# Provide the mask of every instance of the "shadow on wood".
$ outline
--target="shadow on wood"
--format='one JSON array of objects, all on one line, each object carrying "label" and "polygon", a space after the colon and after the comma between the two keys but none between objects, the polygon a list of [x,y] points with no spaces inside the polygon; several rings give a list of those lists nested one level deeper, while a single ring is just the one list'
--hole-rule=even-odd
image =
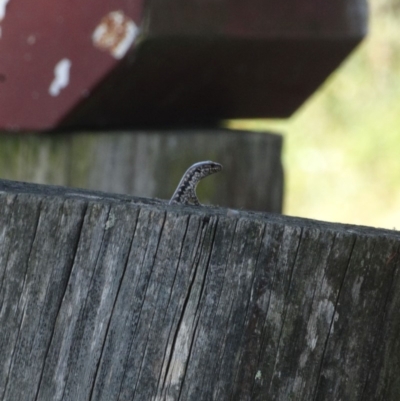
[{"label": "shadow on wood", "polygon": [[398,400],[400,396],[400,321],[399,232],[327,223],[281,216],[209,207],[174,207],[158,201],[56,187],[0,181],[0,400],[8,400],[271,400]]}]

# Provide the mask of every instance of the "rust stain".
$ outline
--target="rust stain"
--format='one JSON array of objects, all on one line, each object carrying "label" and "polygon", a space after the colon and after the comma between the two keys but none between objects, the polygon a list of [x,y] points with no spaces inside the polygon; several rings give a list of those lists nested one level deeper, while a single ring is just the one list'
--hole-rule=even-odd
[{"label": "rust stain", "polygon": [[110,53],[114,58],[119,59],[123,57],[131,46],[137,35],[138,29],[134,21],[123,13],[124,12],[120,10],[111,12],[104,16],[97,27],[95,29],[92,35],[92,39],[94,46],[102,50]]}]

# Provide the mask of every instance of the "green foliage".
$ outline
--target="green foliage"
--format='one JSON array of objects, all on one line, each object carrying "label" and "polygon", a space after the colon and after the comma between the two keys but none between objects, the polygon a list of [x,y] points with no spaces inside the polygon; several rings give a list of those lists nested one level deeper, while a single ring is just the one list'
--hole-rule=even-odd
[{"label": "green foliage", "polygon": [[292,118],[286,121],[262,120],[230,122],[233,128],[277,131],[285,134],[284,162],[286,171],[285,213],[324,220],[400,229],[400,0],[371,0],[370,5],[370,28],[369,35],[341,66]]}]

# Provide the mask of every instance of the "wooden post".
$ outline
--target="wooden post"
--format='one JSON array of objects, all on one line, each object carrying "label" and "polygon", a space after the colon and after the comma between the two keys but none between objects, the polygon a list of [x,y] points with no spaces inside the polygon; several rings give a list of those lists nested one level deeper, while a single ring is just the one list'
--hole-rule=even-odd
[{"label": "wooden post", "polygon": [[400,396],[400,287],[399,232],[327,223],[283,216],[230,210],[226,208],[170,206],[160,201],[56,187],[0,181],[0,399],[4,401],[45,400],[208,400],[374,400],[397,401]]},{"label": "wooden post", "polygon": [[192,130],[75,133],[61,135],[12,135],[0,137],[0,177],[4,179],[70,186],[156,198],[170,199],[184,172],[192,163],[211,159],[221,163],[224,167],[223,171],[216,176],[209,177],[200,184],[198,192],[201,202],[230,207],[281,213],[283,196],[283,172],[281,160],[282,137],[276,134],[235,131],[215,128],[216,129]]}]

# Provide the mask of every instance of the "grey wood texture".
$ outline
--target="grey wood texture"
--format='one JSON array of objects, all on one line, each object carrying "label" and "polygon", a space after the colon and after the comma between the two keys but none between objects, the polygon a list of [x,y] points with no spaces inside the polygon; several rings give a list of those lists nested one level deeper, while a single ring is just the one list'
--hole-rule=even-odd
[{"label": "grey wood texture", "polygon": [[157,200],[0,180],[0,401],[117,400],[242,400],[366,401],[371,400],[399,401],[400,393],[400,232],[327,223],[272,214],[250,212],[214,207],[173,206]]},{"label": "grey wood texture", "polygon": [[200,203],[280,213],[282,209],[283,195],[283,172],[281,160],[282,137],[276,134],[243,132],[221,129],[207,129],[203,130],[144,131],[100,133],[101,132],[49,135],[10,135],[0,136],[0,177],[6,179],[68,186],[155,198],[170,199],[183,174],[191,164],[204,160],[211,160],[221,163],[224,168],[221,172],[202,181],[198,188]]}]

